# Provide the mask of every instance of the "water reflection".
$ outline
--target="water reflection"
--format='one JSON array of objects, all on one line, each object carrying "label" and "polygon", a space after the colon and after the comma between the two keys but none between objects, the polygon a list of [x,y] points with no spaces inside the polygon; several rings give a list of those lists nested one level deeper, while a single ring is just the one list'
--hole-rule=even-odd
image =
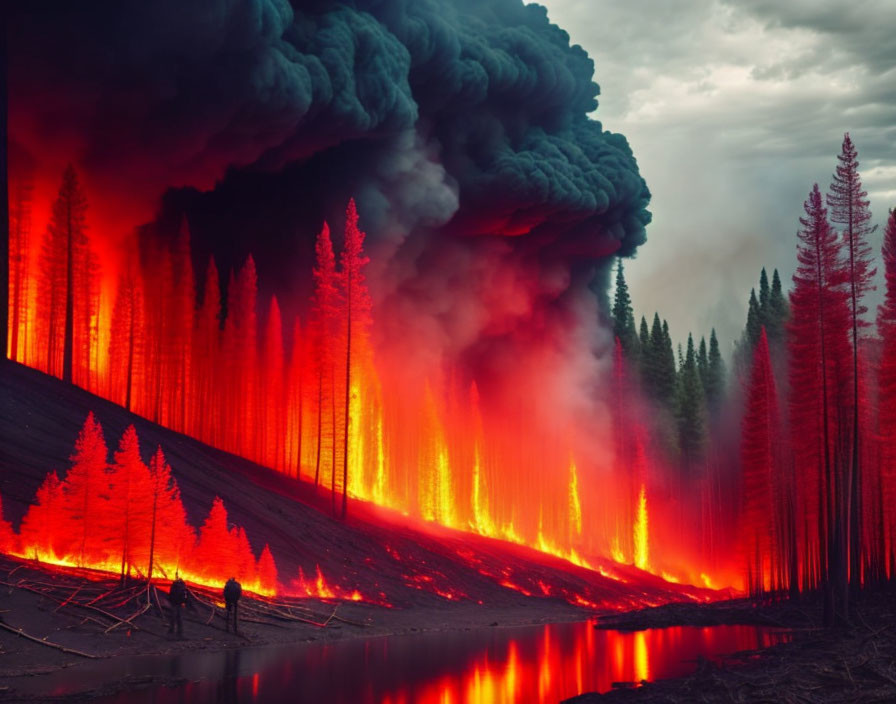
[{"label": "water reflection", "polygon": [[[192,680],[180,687],[160,687],[105,699],[110,702],[152,702],[158,704],[181,702],[334,702],[400,704],[437,704],[535,702],[554,702],[587,691],[606,691],[615,683],[681,676],[693,670],[697,656],[712,657],[768,645],[787,637],[777,631],[745,626],[726,626],[707,628],[681,627],[629,633],[595,630],[589,622],[509,629],[493,628],[466,632],[430,634],[214,653],[191,652],[152,666],[133,658],[129,672],[138,676],[153,673],[184,676]],[[74,675],[80,686],[86,686],[84,669]],[[56,686],[57,695],[69,688]]]}]

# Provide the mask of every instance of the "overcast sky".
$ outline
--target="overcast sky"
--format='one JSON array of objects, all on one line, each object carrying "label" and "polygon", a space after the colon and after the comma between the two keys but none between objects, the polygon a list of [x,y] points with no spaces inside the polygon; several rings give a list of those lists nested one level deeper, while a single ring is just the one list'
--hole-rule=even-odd
[{"label": "overcast sky", "polygon": [[[849,131],[859,151],[860,169],[876,223],[884,223],[888,209],[896,206],[896,2],[889,0],[830,2],[826,0],[754,0],[746,3],[732,0],[542,0],[552,21],[568,31],[572,41],[584,47],[596,64],[595,77],[602,90],[596,117],[608,129],[626,134],[653,195],[647,245],[625,266],[637,317],[657,311],[669,321],[674,340],[684,340],[691,329],[698,337],[714,326],[727,353],[743,327],[749,289],[757,284],[760,267],[778,268],[788,289],[795,264],[796,231],[803,203],[814,181],[827,192],[845,131]],[[872,241],[879,255],[881,227]]]}]

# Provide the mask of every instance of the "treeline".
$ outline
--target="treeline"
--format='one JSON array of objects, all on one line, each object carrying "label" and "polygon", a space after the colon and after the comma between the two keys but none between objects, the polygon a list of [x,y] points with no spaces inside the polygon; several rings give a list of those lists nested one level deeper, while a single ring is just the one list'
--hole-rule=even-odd
[{"label": "treeline", "polygon": [[[337,262],[326,223],[317,239],[313,302],[305,323],[297,316],[284,324],[276,295],[267,302],[261,315],[255,264],[251,254],[239,269],[228,273],[225,287],[212,257],[199,285],[192,263],[189,231],[184,219],[172,247],[155,238],[139,247],[135,237],[119,267],[118,283],[101,283],[115,265],[103,262],[87,231],[87,201],[74,168],[66,168],[45,235],[38,241],[31,233],[30,213],[31,189],[27,172],[16,175],[11,199],[10,358],[72,382],[164,426],[296,477],[304,467],[312,466],[316,483],[329,482],[335,514],[337,490],[342,489],[341,514],[345,515],[352,443],[365,440],[352,416],[360,407],[361,381],[371,360],[367,340],[370,318],[370,300],[365,281],[364,237],[353,200],[347,206],[343,249]],[[100,306],[101,294],[114,304]]]},{"label": "treeline", "polygon": [[[788,297],[775,270],[771,282],[763,268],[757,289],[750,292],[745,330],[734,348],[732,382],[726,385],[714,333],[705,354],[703,340],[695,351],[692,337],[675,362],[667,327],[657,315],[649,330],[645,319],[637,336],[620,264],[613,315],[614,329],[630,365],[637,369],[643,394],[660,409],[658,442],[667,455],[693,476],[695,467],[720,484],[730,475],[731,456],[741,460],[729,513],[738,516],[735,533],[751,594],[822,592],[827,623],[849,620],[850,592],[896,576],[896,246],[896,214],[890,212],[881,254],[887,288],[873,335],[863,300],[877,271],[868,238],[874,231],[866,192],[862,189],[857,151],[847,133],[827,197],[814,185],[805,204],[798,234],[798,265]],[[736,438],[719,418],[737,419],[741,432]]]},{"label": "treeline", "polygon": [[896,359],[896,217],[891,210],[882,252],[887,291],[877,317],[876,336],[867,333],[865,294],[871,290],[876,268],[868,238],[874,231],[866,192],[862,189],[857,151],[847,133],[827,197],[814,185],[805,204],[798,234],[798,265],[790,298],[791,316],[786,329],[787,377],[777,376],[761,334],[749,380],[742,444],[744,483],[754,489],[745,496],[747,514],[767,516],[746,524],[750,550],[747,557],[752,591],[787,590],[792,594],[819,589],[824,593],[826,621],[848,620],[850,594],[861,587],[891,578],[894,573],[894,426]]},{"label": "treeline", "polygon": [[156,576],[171,579],[177,574],[197,582],[220,585],[233,575],[249,590],[272,595],[279,590],[276,564],[266,544],[256,560],[245,531],[239,526],[230,527],[223,501],[216,497],[205,521],[198,532],[189,524],[175,480],[159,446],[147,466],[142,460],[136,428],[128,426],[110,463],[101,426],[91,412],[77,438],[69,470],[61,480],[51,471],[37,490],[35,500],[23,518],[17,535],[0,514],[0,551],[54,564],[67,564],[118,572],[123,580],[132,577],[149,580]]},{"label": "treeline", "polygon": [[654,424],[655,442],[667,462],[680,467],[683,480],[701,474],[709,439],[709,419],[716,414],[724,397],[726,382],[726,370],[715,330],[711,331],[708,343],[704,336],[695,344],[693,335],[689,334],[685,350],[679,345],[676,353],[667,323],[655,312],[651,326],[643,315],[637,330],[622,261],[618,261],[612,319],[614,333],[622,349],[623,357],[636,386],[658,414]]}]

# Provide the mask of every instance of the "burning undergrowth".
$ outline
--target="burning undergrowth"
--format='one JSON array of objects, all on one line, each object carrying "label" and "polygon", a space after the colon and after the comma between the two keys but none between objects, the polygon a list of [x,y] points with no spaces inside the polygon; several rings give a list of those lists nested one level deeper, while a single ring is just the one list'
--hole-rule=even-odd
[{"label": "burning undergrowth", "polygon": [[[491,605],[525,603],[526,595],[563,600],[586,608],[616,610],[672,600],[714,598],[717,593],[667,583],[648,573],[607,562],[600,567],[617,575],[615,579],[528,548],[389,515],[382,509],[352,500],[348,523],[327,516],[330,498],[277,473],[171,432],[136,417],[117,406],[22,367],[7,367],[2,374],[4,396],[0,429],[18,428],[20,441],[4,455],[2,492],[4,516],[16,533],[22,533],[23,519],[43,478],[46,464],[64,468],[86,407],[95,407],[108,437],[121,436],[132,422],[144,448],[163,446],[189,522],[198,526],[218,494],[223,500],[228,517],[226,525],[242,527],[254,556],[267,544],[277,569],[276,599],[288,596],[327,601],[357,601],[402,609],[458,602]],[[197,569],[193,554],[185,553],[178,568],[188,576]],[[214,590],[230,575],[222,573],[204,581]],[[113,575],[121,572],[121,553],[111,560]],[[142,560],[135,560],[134,578],[146,573]],[[60,438],[59,428],[70,428],[70,439]]]}]

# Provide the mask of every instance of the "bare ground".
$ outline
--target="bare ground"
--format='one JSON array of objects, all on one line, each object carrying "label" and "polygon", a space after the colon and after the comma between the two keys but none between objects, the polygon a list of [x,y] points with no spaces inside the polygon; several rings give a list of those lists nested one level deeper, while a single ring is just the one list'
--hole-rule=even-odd
[{"label": "bare ground", "polygon": [[896,702],[896,593],[890,588],[862,594],[852,609],[852,626],[827,630],[821,627],[821,607],[816,601],[754,603],[744,600],[698,605],[674,604],[612,616],[601,620],[600,627],[638,630],[646,628],[685,625],[753,624],[781,626],[790,629],[792,640],[757,651],[739,653],[719,664],[701,659],[694,674],[683,678],[644,683],[640,686],[625,683],[605,694],[589,693],[567,700],[568,704],[610,703],[614,704],[708,702],[787,702],[809,704],[824,702]]}]

